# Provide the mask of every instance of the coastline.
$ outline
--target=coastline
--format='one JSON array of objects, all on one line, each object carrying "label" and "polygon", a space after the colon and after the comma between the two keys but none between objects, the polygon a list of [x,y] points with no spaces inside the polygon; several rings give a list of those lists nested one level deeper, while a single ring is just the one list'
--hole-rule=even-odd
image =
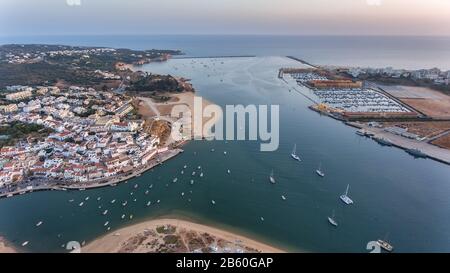
[{"label": "coastline", "polygon": [[0,199],[4,198],[8,198],[12,197],[16,195],[20,195],[37,191],[50,191],[57,190],[61,191],[72,190],[82,190],[95,189],[110,186],[115,186],[119,183],[121,183],[134,178],[142,174],[159,165],[163,164],[163,162],[168,160],[183,152],[183,150],[178,148],[170,150],[160,153],[164,155],[164,157],[157,160],[153,159],[151,164],[149,164],[142,169],[134,170],[131,174],[110,179],[106,179],[106,182],[102,183],[103,180],[99,181],[90,185],[64,186],[46,186],[30,189],[22,189],[17,191],[0,194]]},{"label": "coastline", "polygon": [[125,227],[109,233],[94,240],[82,248],[82,252],[87,253],[115,253],[124,252],[137,253],[148,252],[142,242],[136,245],[132,251],[124,251],[123,246],[144,232],[155,229],[162,226],[173,226],[182,232],[194,232],[198,234],[207,234],[214,237],[219,241],[225,241],[229,244],[243,248],[251,249],[257,252],[268,253],[282,253],[287,251],[271,246],[265,243],[251,239],[245,236],[239,235],[235,233],[214,227],[196,223],[190,221],[172,218],[164,218],[162,219],[155,219]]},{"label": "coastline", "polygon": [[7,242],[4,238],[0,236],[0,253],[18,253],[18,251]]}]

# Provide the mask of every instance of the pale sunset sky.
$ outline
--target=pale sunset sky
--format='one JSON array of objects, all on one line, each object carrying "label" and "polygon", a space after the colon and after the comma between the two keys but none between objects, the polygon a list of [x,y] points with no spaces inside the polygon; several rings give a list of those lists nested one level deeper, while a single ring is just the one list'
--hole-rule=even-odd
[{"label": "pale sunset sky", "polygon": [[277,0],[100,0],[0,0],[0,36],[28,35],[113,34],[269,34],[292,35],[435,35],[450,36],[450,0]]}]

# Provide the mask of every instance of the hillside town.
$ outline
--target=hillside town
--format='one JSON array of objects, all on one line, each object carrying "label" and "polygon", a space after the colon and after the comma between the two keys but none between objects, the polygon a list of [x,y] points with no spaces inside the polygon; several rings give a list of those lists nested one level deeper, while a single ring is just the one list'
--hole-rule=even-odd
[{"label": "hillside town", "polygon": [[9,86],[0,106],[0,121],[2,127],[14,124],[37,125],[50,130],[49,134],[41,139],[32,137],[16,140],[15,145],[1,147],[0,164],[0,195],[25,187],[30,190],[44,182],[49,187],[53,182],[63,186],[78,185],[92,185],[106,179],[111,182],[114,177],[132,173],[136,169],[145,168],[149,161],[159,153],[167,152],[168,148],[159,146],[159,137],[150,135],[143,127],[144,121],[134,114],[134,108],[132,104],[132,97],[107,91],[97,91],[91,88],[72,86],[64,90],[54,87]]}]

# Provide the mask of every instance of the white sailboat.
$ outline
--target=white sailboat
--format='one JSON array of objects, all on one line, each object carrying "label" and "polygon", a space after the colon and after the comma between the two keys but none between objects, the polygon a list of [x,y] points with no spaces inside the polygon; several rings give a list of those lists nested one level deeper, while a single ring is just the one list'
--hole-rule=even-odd
[{"label": "white sailboat", "polygon": [[269,179],[270,183],[275,184],[276,182],[274,176],[273,168],[269,177]]},{"label": "white sailboat", "polygon": [[296,144],[294,144],[294,146],[293,150],[291,154],[291,156],[294,160],[301,161],[300,157],[296,154]]},{"label": "white sailboat", "polygon": [[340,198],[344,203],[348,205],[353,204],[353,200],[352,199],[348,197],[349,185],[348,183],[346,190],[344,194],[340,196]]},{"label": "white sailboat", "polygon": [[328,222],[332,225],[336,227],[338,226],[338,224],[334,218],[335,218],[335,212],[334,209],[331,217],[328,217]]},{"label": "white sailboat", "polygon": [[316,174],[321,177],[324,177],[325,175],[321,168],[321,164],[320,162],[318,169],[316,170]]}]

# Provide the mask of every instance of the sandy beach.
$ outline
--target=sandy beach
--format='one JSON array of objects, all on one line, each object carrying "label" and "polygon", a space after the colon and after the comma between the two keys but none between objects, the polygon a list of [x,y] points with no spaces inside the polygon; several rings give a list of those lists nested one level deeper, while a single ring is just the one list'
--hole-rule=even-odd
[{"label": "sandy beach", "polygon": [[12,247],[1,237],[0,238],[0,253],[17,253],[17,251]]},{"label": "sandy beach", "polygon": [[104,236],[93,241],[82,248],[82,252],[87,253],[135,253],[158,252],[169,252],[173,253],[194,252],[253,252],[274,253],[285,252],[285,251],[245,237],[216,228],[208,226],[177,219],[158,219],[151,220],[114,231]]}]

